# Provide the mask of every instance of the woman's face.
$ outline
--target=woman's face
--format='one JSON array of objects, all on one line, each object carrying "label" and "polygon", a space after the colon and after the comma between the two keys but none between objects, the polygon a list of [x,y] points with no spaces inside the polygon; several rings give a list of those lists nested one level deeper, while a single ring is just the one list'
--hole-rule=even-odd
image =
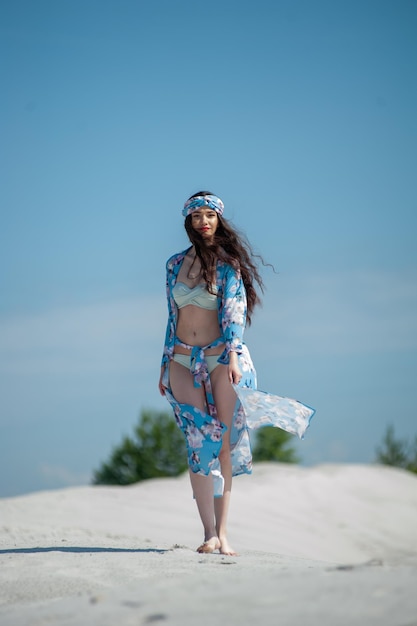
[{"label": "woman's face", "polygon": [[208,207],[201,207],[191,213],[191,224],[194,230],[196,230],[207,241],[212,241],[218,226],[218,215],[216,211]]}]

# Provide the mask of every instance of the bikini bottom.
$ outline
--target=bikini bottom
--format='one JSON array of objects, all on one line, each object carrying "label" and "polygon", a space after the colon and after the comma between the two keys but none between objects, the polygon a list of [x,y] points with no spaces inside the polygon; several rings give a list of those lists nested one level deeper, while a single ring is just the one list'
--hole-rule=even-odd
[{"label": "bikini bottom", "polygon": [[[191,355],[174,353],[173,356],[173,360],[188,369],[190,369],[191,365]],[[207,364],[207,368],[210,375],[214,369],[219,365],[220,365],[218,361],[220,355],[205,355],[205,360]]]}]

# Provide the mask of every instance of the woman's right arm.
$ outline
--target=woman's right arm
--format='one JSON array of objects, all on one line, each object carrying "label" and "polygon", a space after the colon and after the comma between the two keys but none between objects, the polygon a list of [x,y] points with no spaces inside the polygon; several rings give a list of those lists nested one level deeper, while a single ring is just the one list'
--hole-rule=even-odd
[{"label": "woman's right arm", "polygon": [[165,366],[162,366],[161,368],[159,380],[158,385],[159,391],[162,396],[166,395],[165,394],[165,387],[162,382]]},{"label": "woman's right arm", "polygon": [[172,269],[168,260],[166,271],[166,291],[168,310],[168,318],[167,322],[163,352],[161,363],[161,369],[158,386],[161,395],[164,395],[164,391],[165,387],[162,383],[163,374],[168,363],[172,356],[174,348],[175,328],[175,321],[174,308],[171,290]]}]

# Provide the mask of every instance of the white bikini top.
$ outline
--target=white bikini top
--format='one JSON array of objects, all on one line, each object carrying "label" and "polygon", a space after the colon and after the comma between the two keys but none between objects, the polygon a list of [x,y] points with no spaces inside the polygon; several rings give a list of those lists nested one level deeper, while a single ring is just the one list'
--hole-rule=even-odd
[{"label": "white bikini top", "polygon": [[[201,283],[192,288],[182,282],[177,282],[172,291],[173,297],[179,309],[191,304],[208,310],[217,310],[217,295],[207,291],[206,285]],[[213,286],[216,291],[218,290],[217,286]]]}]

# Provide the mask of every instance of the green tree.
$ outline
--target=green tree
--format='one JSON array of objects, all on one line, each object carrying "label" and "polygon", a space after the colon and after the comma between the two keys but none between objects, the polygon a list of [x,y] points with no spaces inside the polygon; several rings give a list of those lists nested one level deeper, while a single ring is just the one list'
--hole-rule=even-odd
[{"label": "green tree", "polygon": [[151,478],[169,476],[177,476],[186,470],[187,466],[186,447],[184,437],[177,425],[171,413],[148,410],[143,410],[139,419],[139,423],[134,427],[134,437],[125,436],[120,444],[114,448],[108,461],[103,463],[93,474],[93,484],[125,485]]},{"label": "green tree", "polygon": [[383,464],[399,467],[417,474],[417,435],[411,443],[406,440],[397,439],[394,434],[394,427],[390,424],[387,428],[381,444],[376,450],[376,462]]},{"label": "green tree", "polygon": [[300,461],[294,449],[291,445],[291,441],[293,440],[293,436],[285,431],[279,428],[264,426],[257,433],[255,443],[253,450],[253,459],[255,462],[266,461],[271,461],[287,463],[299,463]]}]

